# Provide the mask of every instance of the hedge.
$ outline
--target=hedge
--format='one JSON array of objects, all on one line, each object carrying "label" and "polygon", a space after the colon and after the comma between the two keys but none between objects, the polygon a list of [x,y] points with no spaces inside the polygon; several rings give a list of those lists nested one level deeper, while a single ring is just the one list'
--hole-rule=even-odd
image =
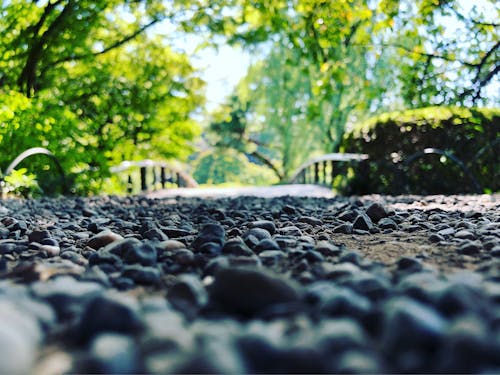
[{"label": "hedge", "polygon": [[427,107],[425,108],[382,114],[358,125],[345,134],[340,149],[344,152],[365,153],[370,156],[369,162],[356,168],[349,193],[414,193],[419,194],[442,193],[466,193],[477,192],[471,179],[452,158],[440,155],[428,154],[416,159],[414,163],[405,164],[409,157],[420,151],[430,148],[440,149],[452,154],[462,161],[479,183],[483,192],[500,192],[500,108]]}]

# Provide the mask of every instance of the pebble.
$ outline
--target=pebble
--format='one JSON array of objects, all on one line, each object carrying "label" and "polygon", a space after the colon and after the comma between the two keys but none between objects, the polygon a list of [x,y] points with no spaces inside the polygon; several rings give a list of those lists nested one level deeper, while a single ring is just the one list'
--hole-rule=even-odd
[{"label": "pebble", "polygon": [[217,304],[221,310],[246,316],[253,316],[275,305],[293,303],[298,301],[299,295],[295,287],[288,281],[282,278],[260,270],[240,268],[222,268],[216,273],[214,282],[210,290],[210,299]]},{"label": "pebble", "polygon": [[[500,341],[500,218],[495,196],[465,196],[335,197],[330,199],[285,197],[267,199],[252,197],[209,199],[189,198],[151,199],[144,196],[6,200],[0,206],[0,373],[167,373],[192,372],[251,373],[427,373],[498,372]],[[402,251],[387,252],[396,244]]]}]

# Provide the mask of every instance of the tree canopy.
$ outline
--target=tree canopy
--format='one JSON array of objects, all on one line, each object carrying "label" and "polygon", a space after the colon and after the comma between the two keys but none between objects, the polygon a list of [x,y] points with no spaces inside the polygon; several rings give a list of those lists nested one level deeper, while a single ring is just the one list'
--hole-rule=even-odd
[{"label": "tree canopy", "polygon": [[0,139],[3,151],[0,160],[2,166],[16,154],[31,146],[47,146],[64,161],[65,167],[73,173],[86,172],[80,175],[82,189],[99,189],[99,182],[91,172],[105,176],[109,166],[123,160],[155,157],[186,159],[195,149],[194,143],[202,131],[204,98],[204,83],[186,54],[173,47],[173,40],[180,35],[202,35],[206,46],[225,43],[242,45],[260,57],[242,80],[226,103],[210,117],[207,137],[214,147],[234,149],[250,161],[267,167],[280,179],[286,179],[297,166],[313,154],[336,151],[346,129],[353,124],[385,111],[416,108],[432,105],[493,106],[500,105],[499,85],[500,55],[499,22],[500,8],[496,0],[483,0],[472,3],[462,0],[340,0],[336,1],[314,0],[98,0],[0,0]]}]

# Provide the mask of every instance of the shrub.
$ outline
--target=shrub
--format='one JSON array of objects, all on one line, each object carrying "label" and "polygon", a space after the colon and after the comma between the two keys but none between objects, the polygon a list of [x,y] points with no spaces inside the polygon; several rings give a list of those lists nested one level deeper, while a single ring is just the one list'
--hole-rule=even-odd
[{"label": "shrub", "polygon": [[428,148],[436,148],[451,154],[460,159],[475,177],[484,192],[495,192],[500,190],[500,109],[449,107],[429,107],[418,109],[382,114],[356,126],[353,130],[345,134],[341,147],[342,152],[367,153],[370,157],[370,161],[359,167],[351,184],[351,193],[359,194],[372,192],[391,193],[409,192],[422,194],[437,193],[469,193],[475,190],[472,180],[452,158],[444,155],[426,154],[409,164],[405,163],[414,154]]}]

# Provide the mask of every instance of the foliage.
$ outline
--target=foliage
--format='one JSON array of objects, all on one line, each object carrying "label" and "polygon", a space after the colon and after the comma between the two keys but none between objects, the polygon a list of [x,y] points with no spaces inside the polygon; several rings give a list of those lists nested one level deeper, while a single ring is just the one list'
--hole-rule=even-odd
[{"label": "foliage", "polygon": [[278,182],[276,177],[267,168],[252,162],[245,156],[230,149],[225,150],[215,150],[211,152],[202,153],[196,160],[193,176],[198,183],[203,184],[221,184],[228,183],[246,185],[268,185]]},{"label": "foliage", "polygon": [[4,166],[27,147],[42,146],[49,148],[61,161],[65,170],[73,175],[77,192],[99,191],[110,166],[126,159],[159,158],[186,158],[193,150],[191,144],[201,130],[191,116],[204,101],[202,94],[203,84],[186,56],[167,47],[168,39],[160,35],[146,34],[147,29],[169,16],[162,1],[84,1],[60,0],[53,2],[32,2],[19,0],[3,3],[0,9],[0,139],[3,150],[0,160],[0,165]]},{"label": "foliage", "polygon": [[8,176],[5,176],[4,181],[3,192],[9,195],[19,196],[26,198],[30,197],[31,198],[40,195],[42,191],[40,187],[34,174],[26,173],[28,172],[26,168],[21,168],[17,170],[13,170]]},{"label": "foliage", "polygon": [[[395,163],[401,165],[412,155],[427,148],[437,148],[453,154],[466,164],[486,191],[500,191],[500,109],[449,107],[428,107],[419,109],[389,113],[378,116],[356,126],[343,140],[342,150],[346,152],[368,153],[370,160],[363,171],[358,170],[357,179],[354,183],[358,193],[375,191],[392,193],[397,192],[401,177],[395,173]],[[470,178],[462,172],[459,166],[448,157],[429,155],[421,159],[409,172],[411,188],[426,193],[446,192],[451,193],[472,191]],[[428,173],[433,168],[437,174]]]}]

